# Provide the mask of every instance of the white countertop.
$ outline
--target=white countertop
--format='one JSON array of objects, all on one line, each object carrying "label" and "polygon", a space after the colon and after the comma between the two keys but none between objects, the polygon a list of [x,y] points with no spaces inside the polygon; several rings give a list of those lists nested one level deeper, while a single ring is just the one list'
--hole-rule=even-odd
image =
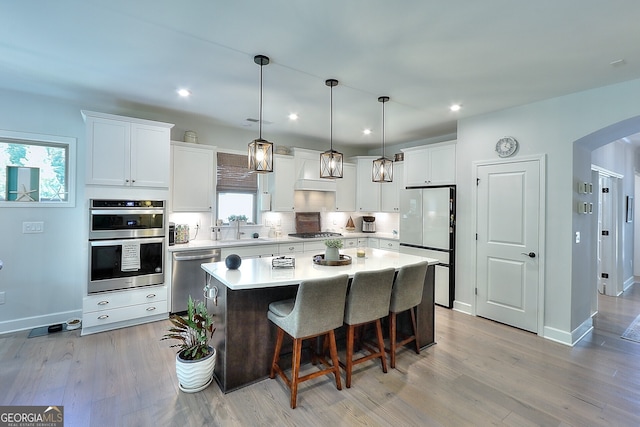
[{"label": "white countertop", "polygon": [[[176,244],[168,247],[168,251],[170,252],[217,248],[246,246],[276,244],[281,243],[303,242],[322,241],[327,239],[326,237],[320,238],[298,238],[286,236],[276,238],[260,237],[256,239],[250,238],[235,240],[207,240],[203,239],[193,240],[184,244]],[[345,239],[358,238],[377,238],[391,240],[398,240],[398,236],[390,233],[366,233],[358,232],[356,233],[344,233],[341,238]]]},{"label": "white countertop", "polygon": [[357,271],[372,271],[392,267],[398,269],[403,266],[426,260],[430,264],[437,264],[439,260],[372,248],[366,248],[366,255],[363,259],[356,256],[356,249],[349,249],[341,250],[341,254],[348,255],[352,257],[352,263],[345,266],[326,266],[314,264],[313,257],[319,253],[309,252],[291,255],[295,260],[295,268],[272,268],[272,257],[243,259],[240,268],[236,270],[227,269],[225,262],[207,263],[201,265],[204,270],[232,290],[243,290],[297,284],[304,280],[329,277],[347,273],[351,278]]}]

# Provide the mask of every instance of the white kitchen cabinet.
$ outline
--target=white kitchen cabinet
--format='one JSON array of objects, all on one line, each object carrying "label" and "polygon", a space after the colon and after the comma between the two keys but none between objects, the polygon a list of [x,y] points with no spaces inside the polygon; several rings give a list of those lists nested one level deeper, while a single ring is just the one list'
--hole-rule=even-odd
[{"label": "white kitchen cabinet", "polygon": [[384,212],[399,213],[400,209],[400,191],[404,190],[403,179],[404,181],[403,171],[404,167],[403,162],[394,162],[393,167],[393,181],[389,183],[380,183],[381,195],[381,211]]},{"label": "white kitchen cabinet", "polygon": [[335,210],[342,212],[352,212],[356,211],[356,192],[357,168],[355,164],[347,163],[343,163],[343,178],[337,179],[336,180]]},{"label": "white kitchen cabinet", "polygon": [[168,188],[170,181],[170,130],[174,124],[164,123],[94,112],[83,110],[82,113],[86,123],[87,139],[87,158],[86,183],[96,185],[134,187],[147,187]]},{"label": "white kitchen cabinet", "polygon": [[171,141],[171,211],[176,212],[211,212],[214,202],[216,175],[216,148],[211,146]]},{"label": "white kitchen cabinet", "polygon": [[343,240],[343,247],[346,249],[350,249],[357,248],[358,246],[358,239],[356,238],[348,238]]},{"label": "white kitchen cabinet", "polygon": [[378,243],[378,248],[380,249],[392,251],[399,251],[399,241],[397,240],[384,239],[380,238]]},{"label": "white kitchen cabinet", "polygon": [[363,212],[375,212],[380,211],[380,198],[381,190],[380,186],[385,184],[376,183],[372,182],[372,175],[373,161],[378,158],[374,156],[367,156],[363,157],[355,157],[357,167],[356,196],[356,211]]},{"label": "white kitchen cabinet", "polygon": [[271,195],[271,210],[282,212],[294,212],[294,199],[295,161],[292,156],[280,155],[274,155],[274,172],[268,175],[269,184],[268,188]]},{"label": "white kitchen cabinet", "polygon": [[379,243],[380,242],[378,238],[371,238],[371,237],[367,239],[367,247],[379,249]]},{"label": "white kitchen cabinet", "polygon": [[105,331],[149,322],[168,318],[167,285],[149,286],[127,290],[94,294],[87,296],[83,300],[82,335]]},{"label": "white kitchen cabinet", "polygon": [[304,251],[304,244],[301,242],[297,243],[280,243],[278,246],[278,254],[281,255],[287,255],[296,253],[300,253]]},{"label": "white kitchen cabinet", "polygon": [[455,141],[442,143],[432,144],[425,146],[402,149],[404,156],[404,186],[444,185],[455,184],[456,176],[456,146]]},{"label": "white kitchen cabinet", "polygon": [[252,245],[248,244],[247,246],[243,246],[227,247],[221,249],[221,257],[224,261],[228,255],[232,254],[236,254],[243,258],[255,258],[277,256],[279,251],[278,244],[268,245]]},{"label": "white kitchen cabinet", "polygon": [[317,251],[318,254],[323,253],[325,252],[326,246],[324,243],[324,240],[317,241],[313,240],[315,241],[308,241],[304,242],[304,252]]}]

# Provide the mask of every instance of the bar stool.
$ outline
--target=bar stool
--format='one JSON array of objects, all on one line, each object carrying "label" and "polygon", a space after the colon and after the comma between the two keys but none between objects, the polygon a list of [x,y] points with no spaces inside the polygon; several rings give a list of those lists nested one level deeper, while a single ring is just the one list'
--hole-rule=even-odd
[{"label": "bar stool", "polygon": [[[389,311],[390,343],[390,364],[391,368],[395,368],[397,346],[402,346],[410,342],[415,341],[416,353],[420,354],[420,347],[417,333],[417,329],[415,313],[415,307],[421,303],[428,263],[426,261],[405,266],[400,268],[396,277],[391,294],[391,298]],[[404,337],[400,342],[396,342],[397,338],[397,314],[410,310],[412,329],[412,335]]]},{"label": "bar stool", "polygon": [[[302,282],[299,286],[295,299],[272,302],[269,306],[268,319],[277,326],[277,339],[270,372],[270,378],[274,378],[277,371],[291,391],[290,404],[292,409],[296,408],[298,384],[325,374],[334,374],[337,389],[342,390],[339,371],[339,366],[335,338],[334,329],[342,326],[348,281],[348,275],[344,274],[336,277],[308,280]],[[329,364],[321,355],[318,359],[328,368],[299,377],[302,343],[304,339],[317,337],[328,335],[331,358],[333,363]],[[293,340],[292,368],[291,379],[289,379],[278,364],[285,331]]]},{"label": "bar stool", "polygon": [[[353,366],[376,358],[380,359],[383,372],[387,373],[386,357],[380,319],[388,315],[389,311],[391,295],[395,272],[394,267],[382,270],[369,272],[356,272],[353,278],[347,296],[344,318],[344,322],[347,326],[347,334],[346,363],[342,364],[346,371],[346,387],[351,388]],[[365,343],[361,344],[370,353],[357,359],[353,360],[355,332],[355,328],[375,322],[377,345],[377,350]]]}]

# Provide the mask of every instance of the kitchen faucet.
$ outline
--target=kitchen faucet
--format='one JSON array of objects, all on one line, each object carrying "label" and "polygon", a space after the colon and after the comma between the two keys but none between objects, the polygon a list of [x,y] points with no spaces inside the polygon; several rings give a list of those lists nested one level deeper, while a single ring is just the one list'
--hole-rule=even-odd
[{"label": "kitchen faucet", "polygon": [[236,221],[237,225],[236,240],[240,240],[242,234],[243,236],[244,232],[240,232],[240,222],[242,221]]}]

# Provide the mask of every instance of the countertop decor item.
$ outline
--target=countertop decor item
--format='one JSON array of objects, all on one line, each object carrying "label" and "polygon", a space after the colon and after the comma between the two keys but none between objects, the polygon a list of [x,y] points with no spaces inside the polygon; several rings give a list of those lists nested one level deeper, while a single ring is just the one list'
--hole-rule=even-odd
[{"label": "countertop decor item", "polygon": [[189,296],[186,316],[173,315],[170,319],[172,326],[160,340],[173,339],[179,343],[170,346],[179,348],[176,358],[176,372],[179,382],[180,389],[184,392],[195,392],[203,390],[212,382],[216,356],[216,351],[209,343],[215,331],[213,316],[208,312],[204,301],[195,301]]},{"label": "countertop decor item", "polygon": [[343,241],[340,239],[328,239],[324,241],[326,248],[324,256],[324,260],[329,261],[338,261],[340,258],[339,249],[343,248]]},{"label": "countertop decor item", "polygon": [[355,231],[355,225],[352,218],[350,216],[346,224],[345,230],[348,231]]},{"label": "countertop decor item", "polygon": [[239,268],[241,264],[242,260],[240,256],[236,254],[231,254],[226,257],[225,261],[225,265],[226,265],[228,269],[232,269],[234,270]]},{"label": "countertop decor item", "polygon": [[331,266],[341,266],[348,265],[352,263],[352,259],[349,255],[345,255],[341,254],[339,255],[338,259],[332,260],[334,259],[326,259],[325,254],[318,254],[313,257],[313,263],[318,265]]}]

